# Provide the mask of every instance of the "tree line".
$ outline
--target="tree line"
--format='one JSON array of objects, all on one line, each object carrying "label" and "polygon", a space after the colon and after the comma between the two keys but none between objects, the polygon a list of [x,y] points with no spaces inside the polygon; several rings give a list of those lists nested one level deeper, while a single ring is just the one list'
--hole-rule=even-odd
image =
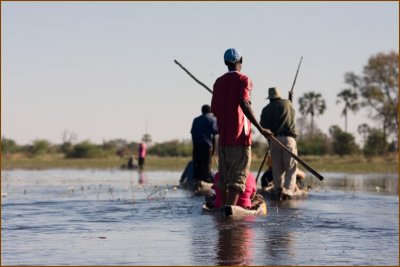
[{"label": "tree line", "polygon": [[[352,72],[345,73],[344,80],[346,87],[337,94],[337,104],[344,105],[341,114],[345,121],[343,129],[337,125],[332,125],[329,129],[329,135],[322,133],[316,125],[315,118],[323,114],[327,107],[321,93],[310,91],[301,96],[298,101],[301,116],[296,120],[299,133],[298,142],[298,149],[299,155],[342,155],[363,154],[368,157],[398,151],[398,132],[399,126],[398,109],[399,105],[398,98],[398,80],[399,76],[398,53],[394,52],[379,53],[370,57],[361,74],[358,75]],[[22,153],[28,156],[34,156],[52,153],[61,153],[67,158],[93,158],[115,156],[124,157],[135,155],[138,148],[139,142],[131,142],[121,139],[105,141],[101,144],[94,144],[87,140],[79,143],[75,142],[77,136],[64,131],[62,144],[53,144],[46,140],[36,140],[28,145],[20,145],[11,139],[2,136],[1,147],[2,154]],[[141,140],[148,144],[148,154],[159,156],[176,156],[191,157],[192,147],[190,140],[175,140],[152,144],[151,136],[146,133]],[[350,112],[357,112],[361,109],[367,109],[369,117],[378,127],[373,127],[366,123],[358,124],[358,134],[362,136],[363,143],[360,147],[355,141],[355,136],[347,131],[347,120]],[[254,156],[260,157],[264,155],[268,145],[263,139],[254,139],[252,148]]]},{"label": "tree line", "polygon": [[[101,144],[96,144],[92,143],[88,140],[74,144],[69,142],[64,142],[60,144],[55,144],[43,139],[34,140],[31,144],[25,145],[19,145],[13,140],[2,136],[1,147],[2,155],[22,154],[28,157],[33,157],[50,154],[61,154],[66,158],[104,158],[117,156],[122,158],[126,158],[132,156],[137,156],[139,142],[130,142],[120,139],[105,141]],[[377,156],[389,152],[396,152],[396,147],[393,143],[390,145],[384,143],[384,135],[382,130],[374,128],[368,129],[366,136],[366,141],[362,147],[356,144],[354,135],[343,131],[339,126],[335,125],[330,128],[329,136],[317,130],[311,135],[311,131],[301,136],[298,141],[298,147],[299,155],[338,155],[342,156],[347,155],[363,154],[367,157]],[[192,145],[191,140],[173,140],[166,142],[151,144],[148,149],[148,155],[163,157],[192,157]],[[263,156],[268,148],[268,144],[264,139],[260,138],[253,141],[252,148],[253,156],[260,158]]]},{"label": "tree line", "polygon": [[[347,86],[337,94],[337,99],[336,103],[343,106],[341,113],[345,121],[343,131],[339,126],[335,125],[331,126],[329,130],[333,152],[340,155],[349,153],[358,150],[357,145],[351,140],[355,137],[347,133],[348,117],[350,112],[356,113],[361,109],[367,109],[369,118],[378,126],[373,127],[366,123],[358,125],[357,132],[363,137],[363,146],[361,149],[365,155],[379,155],[398,150],[398,137],[399,123],[398,110],[399,106],[398,97],[399,62],[398,63],[399,54],[393,51],[388,53],[379,53],[370,57],[361,74],[358,75],[353,72],[344,73],[344,82]],[[320,134],[314,135],[314,117],[323,114],[327,107],[325,101],[320,93],[311,91],[304,94],[299,100],[299,109],[302,116],[306,118],[309,116],[311,120],[309,136],[303,139],[300,135],[299,149],[316,149],[305,145],[307,139],[313,140],[318,144],[324,142],[324,137]],[[305,120],[297,124],[305,123]],[[309,153],[303,150],[302,153]]]}]

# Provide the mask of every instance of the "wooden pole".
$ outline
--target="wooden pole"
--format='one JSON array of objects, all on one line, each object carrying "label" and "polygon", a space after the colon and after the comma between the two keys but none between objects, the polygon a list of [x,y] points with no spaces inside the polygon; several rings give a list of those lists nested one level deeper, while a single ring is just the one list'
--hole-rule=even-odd
[{"label": "wooden pole", "polygon": [[287,152],[300,163],[317,178],[322,181],[324,178],[323,176],[316,171],[299,157],[295,154],[288,148],[277,139],[273,136],[271,136],[271,140],[281,147],[281,148]]},{"label": "wooden pole", "polygon": [[256,184],[257,184],[259,177],[260,174],[263,166],[266,160],[268,153],[268,149],[267,152],[266,152],[260,167],[258,173],[256,177]]},{"label": "wooden pole", "polygon": [[173,61],[179,66],[191,77],[198,83],[201,85],[208,91],[212,94],[213,94],[213,91],[203,83],[200,81],[193,75],[184,67],[176,60]]}]

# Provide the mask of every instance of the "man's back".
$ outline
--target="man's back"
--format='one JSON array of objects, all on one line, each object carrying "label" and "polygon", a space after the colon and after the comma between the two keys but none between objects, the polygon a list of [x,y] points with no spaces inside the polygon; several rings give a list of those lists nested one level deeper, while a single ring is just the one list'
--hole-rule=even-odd
[{"label": "man's back", "polygon": [[270,129],[274,134],[288,134],[296,136],[295,127],[295,112],[292,105],[290,101],[285,99],[274,99],[262,110],[260,123],[262,127]]},{"label": "man's back", "polygon": [[208,146],[212,146],[213,142],[213,136],[219,133],[218,132],[218,131],[216,119],[211,113],[207,113],[199,116],[194,119],[192,125],[191,131],[192,137],[192,141],[195,143],[206,143],[210,145]]},{"label": "man's back", "polygon": [[245,75],[236,71],[231,71],[218,78],[214,85],[214,91],[211,106],[211,110],[217,118],[217,122],[219,131],[219,141],[220,145],[251,145],[251,123],[248,121],[239,105],[240,100],[249,100],[252,87],[252,81]]}]

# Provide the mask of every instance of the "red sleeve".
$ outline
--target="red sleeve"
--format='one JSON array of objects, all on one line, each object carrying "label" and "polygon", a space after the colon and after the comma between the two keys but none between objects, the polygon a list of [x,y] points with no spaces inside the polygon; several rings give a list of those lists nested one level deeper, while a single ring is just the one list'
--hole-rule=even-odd
[{"label": "red sleeve", "polygon": [[250,101],[251,99],[251,91],[253,87],[253,84],[250,78],[244,75],[241,81],[242,81],[241,91],[240,96],[239,95],[240,100],[246,100]]}]

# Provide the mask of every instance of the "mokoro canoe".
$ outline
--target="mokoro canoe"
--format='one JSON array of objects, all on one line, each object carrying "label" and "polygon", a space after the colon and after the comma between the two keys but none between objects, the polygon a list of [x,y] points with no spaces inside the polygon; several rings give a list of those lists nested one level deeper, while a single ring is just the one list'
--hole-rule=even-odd
[{"label": "mokoro canoe", "polygon": [[194,185],[186,183],[180,183],[179,188],[187,190],[193,192],[194,195],[199,196],[205,196],[210,195],[214,193],[214,189],[212,189],[213,183],[209,183],[204,181],[199,181],[201,182],[197,185]]},{"label": "mokoro canoe", "polygon": [[204,213],[213,214],[217,214],[226,217],[236,218],[248,216],[263,216],[267,215],[267,207],[265,201],[258,205],[259,206],[255,209],[246,209],[242,207],[238,206],[236,206],[228,205],[221,208],[213,208],[211,209],[205,205],[204,203],[202,208]]},{"label": "mokoro canoe", "polygon": [[292,200],[305,199],[308,195],[309,188],[305,187],[302,189],[297,188],[297,190],[290,196],[277,196],[273,191],[273,186],[270,186],[266,187],[262,187],[258,192],[260,195],[261,193],[264,198],[276,201],[287,200]]}]

